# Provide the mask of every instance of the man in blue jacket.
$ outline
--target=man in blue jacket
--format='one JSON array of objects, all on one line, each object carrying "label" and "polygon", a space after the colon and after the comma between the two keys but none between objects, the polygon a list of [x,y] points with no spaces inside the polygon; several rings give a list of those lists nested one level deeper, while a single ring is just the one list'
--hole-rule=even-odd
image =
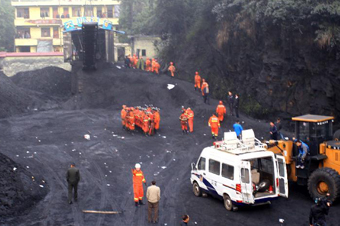
[{"label": "man in blue jacket", "polygon": [[233,126],[234,131],[235,131],[238,138],[239,140],[241,137],[241,135],[243,128],[240,124],[240,122],[238,119]]},{"label": "man in blue jacket", "polygon": [[297,159],[296,168],[300,168],[303,169],[305,168],[304,164],[308,153],[309,153],[309,149],[308,145],[301,141],[302,140],[298,140],[295,142],[298,148],[298,157]]}]

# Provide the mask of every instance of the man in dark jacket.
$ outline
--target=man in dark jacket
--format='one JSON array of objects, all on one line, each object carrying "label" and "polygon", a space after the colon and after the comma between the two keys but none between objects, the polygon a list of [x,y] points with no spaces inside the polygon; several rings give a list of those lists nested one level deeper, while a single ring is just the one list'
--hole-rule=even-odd
[{"label": "man in dark jacket", "polygon": [[130,68],[130,66],[131,62],[129,57],[127,56],[126,56],[125,60],[124,63],[125,61],[125,66],[126,68]]},{"label": "man in dark jacket", "polygon": [[330,204],[328,201],[326,204],[326,206],[318,197],[315,202],[316,202],[316,204],[312,206],[310,211],[309,220],[310,226],[326,226],[326,215],[328,215]]},{"label": "man in dark jacket", "polygon": [[68,184],[68,200],[69,204],[72,204],[72,191],[74,188],[74,201],[77,201],[77,191],[78,183],[80,180],[80,176],[79,169],[76,168],[74,163],[73,162],[67,172],[66,177]]},{"label": "man in dark jacket", "polygon": [[239,98],[238,94],[235,94],[234,103],[233,102],[233,107],[235,111],[236,117],[239,118]]},{"label": "man in dark jacket", "polygon": [[233,110],[234,100],[234,96],[233,96],[231,91],[229,91],[228,94],[228,103],[231,115],[233,116]]},{"label": "man in dark jacket", "polygon": [[270,139],[273,140],[277,140],[277,128],[273,122],[270,122]]},{"label": "man in dark jacket", "polygon": [[277,118],[276,124],[275,124],[277,128],[278,138],[283,140],[284,138],[284,137],[281,131],[282,129],[281,119],[279,118]]}]

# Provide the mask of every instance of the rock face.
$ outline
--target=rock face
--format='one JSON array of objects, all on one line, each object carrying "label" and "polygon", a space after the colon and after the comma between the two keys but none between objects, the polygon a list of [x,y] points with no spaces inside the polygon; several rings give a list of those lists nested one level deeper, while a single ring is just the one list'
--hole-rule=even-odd
[{"label": "rock face", "polygon": [[255,22],[250,22],[245,18],[241,18],[237,22],[227,23],[219,23],[198,31],[199,35],[189,40],[185,46],[177,49],[168,49],[167,62],[176,60],[178,71],[177,77],[188,80],[193,82],[195,71],[199,71],[202,77],[207,79],[209,84],[212,95],[216,98],[226,100],[227,90],[240,94],[241,108],[244,112],[259,117],[273,117],[280,116],[284,118],[308,113],[317,114],[334,115],[340,119],[340,74],[339,53],[335,50],[330,50],[321,42],[315,41],[315,31],[306,24],[306,28],[302,33],[298,30],[288,32],[279,26],[272,25],[266,28]]}]

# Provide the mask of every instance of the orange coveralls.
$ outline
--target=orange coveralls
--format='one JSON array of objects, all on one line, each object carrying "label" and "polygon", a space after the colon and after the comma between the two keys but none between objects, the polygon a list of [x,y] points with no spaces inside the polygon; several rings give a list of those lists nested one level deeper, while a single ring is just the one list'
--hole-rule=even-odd
[{"label": "orange coveralls", "polygon": [[182,113],[179,118],[181,123],[181,127],[182,131],[186,131],[188,130],[187,121],[188,123],[188,118],[186,113]]},{"label": "orange coveralls", "polygon": [[157,74],[159,74],[160,64],[156,61],[154,61],[154,72]]},{"label": "orange coveralls", "polygon": [[192,109],[188,109],[186,112],[188,116],[188,124],[190,132],[193,132],[193,127],[194,117],[194,113]]},{"label": "orange coveralls", "polygon": [[154,120],[155,126],[155,130],[159,130],[160,124],[160,116],[159,111],[155,111],[154,114]]},{"label": "orange coveralls", "polygon": [[218,116],[219,121],[222,122],[224,120],[224,116],[226,113],[226,108],[223,104],[219,104],[216,109],[216,112]]},{"label": "orange coveralls", "polygon": [[207,81],[206,83],[204,79],[201,87],[202,95],[203,97],[204,95],[203,91],[204,89],[204,88],[208,86],[208,85]]},{"label": "orange coveralls", "polygon": [[209,120],[208,124],[211,128],[212,134],[214,136],[218,136],[218,131],[220,127],[220,123],[218,118],[214,115],[212,115]]},{"label": "orange coveralls", "polygon": [[170,65],[168,69],[168,71],[172,72],[171,73],[171,76],[174,77],[174,73],[176,69],[173,65]]},{"label": "orange coveralls", "polygon": [[134,197],[134,201],[137,202],[143,199],[144,194],[143,191],[143,184],[141,183],[145,183],[146,185],[146,181],[145,179],[142,171],[140,170],[132,169],[133,179],[133,185]]},{"label": "orange coveralls", "polygon": [[138,60],[138,58],[136,61],[137,56],[134,54],[132,58],[132,59],[131,63],[133,68],[136,68],[136,64]]},{"label": "orange coveralls", "polygon": [[121,111],[121,114],[122,126],[124,126],[125,128],[126,124],[126,117],[127,113],[124,107]]},{"label": "orange coveralls", "polygon": [[127,117],[126,117],[128,122],[127,125],[130,130],[135,130],[135,120],[133,110],[131,110],[127,113]]},{"label": "orange coveralls", "polygon": [[149,132],[149,127],[150,129],[149,122],[150,124],[150,119],[147,113],[145,113],[143,119],[143,128],[142,128],[145,134]]},{"label": "orange coveralls", "polygon": [[151,62],[149,58],[147,58],[146,62],[146,66],[145,70],[147,71],[151,71]]},{"label": "orange coveralls", "polygon": [[195,88],[196,88],[200,89],[201,87],[201,78],[199,74],[197,73],[195,76]]}]

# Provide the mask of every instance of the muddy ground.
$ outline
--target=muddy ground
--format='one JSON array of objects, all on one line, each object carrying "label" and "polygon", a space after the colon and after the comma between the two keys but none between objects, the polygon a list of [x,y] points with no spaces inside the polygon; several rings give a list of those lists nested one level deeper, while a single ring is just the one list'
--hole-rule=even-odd
[{"label": "muddy ground", "polygon": [[[207,124],[208,119],[217,106],[218,100],[211,100],[209,105],[204,104],[199,93],[194,91],[193,84],[163,75],[155,75],[138,71],[113,67],[94,72],[81,74],[81,87],[82,93],[67,99],[59,99],[54,109],[32,112],[0,119],[0,150],[33,176],[46,182],[46,186],[38,188],[46,191],[46,196],[39,202],[14,215],[0,218],[0,225],[69,226],[140,226],[147,225],[147,206],[136,208],[133,201],[132,178],[130,170],[136,162],[140,162],[147,181],[156,180],[161,189],[160,214],[158,225],[179,225],[181,214],[190,214],[191,221],[189,225],[215,226],[230,225],[280,225],[279,219],[285,219],[285,225],[296,226],[308,225],[309,208],[313,204],[305,187],[290,186],[290,199],[281,198],[269,206],[243,208],[236,212],[229,212],[225,210],[221,201],[210,197],[198,198],[193,195],[190,180],[190,163],[196,161],[202,149],[212,144],[209,128]],[[146,138],[141,132],[126,132],[121,128],[120,113],[122,103],[131,106],[152,104],[161,108],[161,128],[158,135]],[[67,204],[67,186],[65,175],[70,162],[75,162],[81,173],[78,202],[71,205]],[[178,118],[182,105],[193,108],[195,115],[194,134],[182,135]],[[268,127],[267,123],[249,118],[241,114],[244,128],[254,128],[257,137],[267,136]],[[328,218],[329,225],[338,226],[339,218],[340,204],[331,208]],[[116,215],[104,215],[84,214],[81,210],[118,210],[124,213]],[[222,124],[222,131],[230,130],[235,120],[231,115]],[[167,90],[167,84],[176,84],[175,89]],[[12,80],[24,88],[26,82]],[[91,134],[91,140],[84,140],[84,134]],[[67,85],[61,85],[59,89],[64,89]],[[35,92],[43,92],[35,88]],[[31,89],[28,84],[25,89]]]}]

